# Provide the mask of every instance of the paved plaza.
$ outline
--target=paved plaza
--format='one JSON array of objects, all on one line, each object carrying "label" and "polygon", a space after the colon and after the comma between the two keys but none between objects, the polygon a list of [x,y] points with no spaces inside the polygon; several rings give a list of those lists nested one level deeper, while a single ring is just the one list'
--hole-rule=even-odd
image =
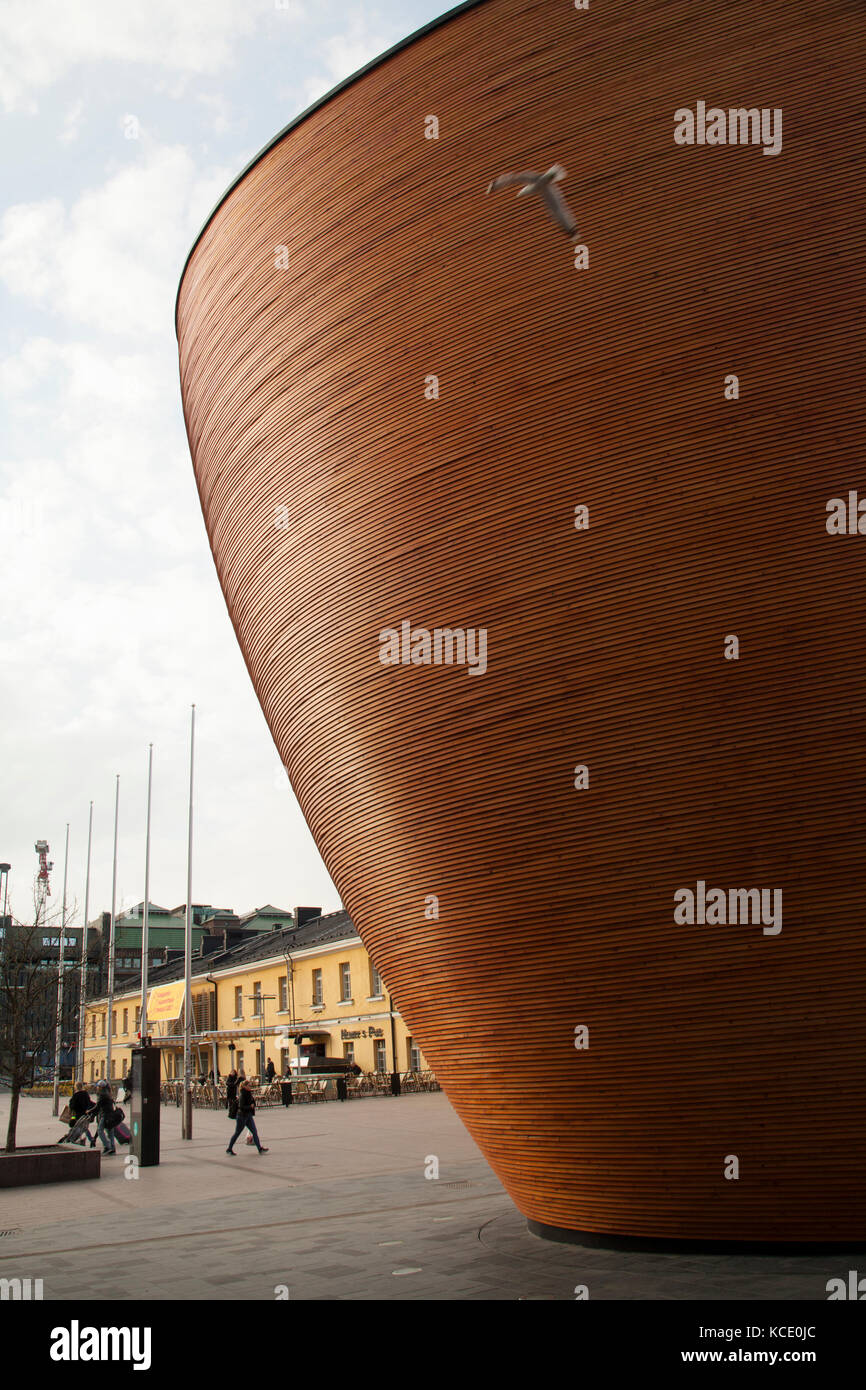
[{"label": "paved plaza", "polygon": [[[847,1274],[849,1255],[740,1255],[629,1252],[553,1244],[533,1236],[441,1092],[265,1109],[256,1116],[262,1141],[270,1150],[262,1156],[240,1139],[234,1159],[224,1153],[232,1128],[224,1111],[194,1111],[194,1140],[181,1141],[179,1109],[162,1107],[162,1163],[128,1180],[123,1156],[103,1159],[101,1180],[0,1190],[0,1277],[42,1278],[45,1300],[166,1299],[273,1300],[284,1285],[291,1300],[573,1300],[576,1285],[586,1285],[591,1299],[666,1300],[825,1300],[826,1279]],[[36,1144],[58,1138],[65,1128],[50,1116],[50,1100],[22,1098],[18,1143]],[[5,1134],[8,1094],[0,1094],[0,1133]],[[438,1160],[439,1179],[425,1178],[433,1156]]]}]

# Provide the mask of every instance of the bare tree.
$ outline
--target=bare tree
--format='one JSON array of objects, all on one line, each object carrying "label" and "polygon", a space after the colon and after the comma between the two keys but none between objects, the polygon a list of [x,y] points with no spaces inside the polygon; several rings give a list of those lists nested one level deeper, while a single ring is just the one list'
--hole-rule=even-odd
[{"label": "bare tree", "polygon": [[[50,957],[51,947],[45,944],[44,937],[54,938],[60,932],[59,913],[42,913],[33,926],[10,919],[0,943],[0,1076],[10,1087],[10,1108],[5,1146],[6,1152],[15,1152],[20,1092],[25,1086],[32,1084],[37,1057],[50,1049],[52,1057],[57,1015],[59,963]],[[77,989],[73,977],[77,972],[77,965],[70,963],[65,970],[64,989]]]}]

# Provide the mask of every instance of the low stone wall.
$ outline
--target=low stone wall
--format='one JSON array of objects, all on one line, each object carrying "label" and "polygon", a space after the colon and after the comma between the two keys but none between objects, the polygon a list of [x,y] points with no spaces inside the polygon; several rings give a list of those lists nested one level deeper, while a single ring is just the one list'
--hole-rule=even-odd
[{"label": "low stone wall", "polygon": [[100,1178],[101,1166],[101,1152],[97,1149],[71,1147],[56,1145],[21,1146],[12,1153],[0,1152],[0,1188]]}]

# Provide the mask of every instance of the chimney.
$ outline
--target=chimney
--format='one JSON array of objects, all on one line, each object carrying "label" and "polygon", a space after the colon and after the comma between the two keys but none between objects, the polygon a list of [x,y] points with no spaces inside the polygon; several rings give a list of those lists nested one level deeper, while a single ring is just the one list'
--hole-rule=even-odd
[{"label": "chimney", "polygon": [[321,916],[321,907],[308,907],[300,906],[295,908],[295,930],[297,930],[308,922],[316,919]]}]

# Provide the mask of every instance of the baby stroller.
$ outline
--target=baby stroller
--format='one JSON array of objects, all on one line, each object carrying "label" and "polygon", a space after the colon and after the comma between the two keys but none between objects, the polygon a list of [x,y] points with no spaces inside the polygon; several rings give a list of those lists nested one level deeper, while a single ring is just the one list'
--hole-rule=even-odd
[{"label": "baby stroller", "polygon": [[96,1113],[95,1108],[81,1116],[71,1127],[68,1133],[59,1140],[60,1143],[86,1144],[88,1138],[92,1147],[95,1147],[95,1139],[89,1134],[89,1126]]}]

